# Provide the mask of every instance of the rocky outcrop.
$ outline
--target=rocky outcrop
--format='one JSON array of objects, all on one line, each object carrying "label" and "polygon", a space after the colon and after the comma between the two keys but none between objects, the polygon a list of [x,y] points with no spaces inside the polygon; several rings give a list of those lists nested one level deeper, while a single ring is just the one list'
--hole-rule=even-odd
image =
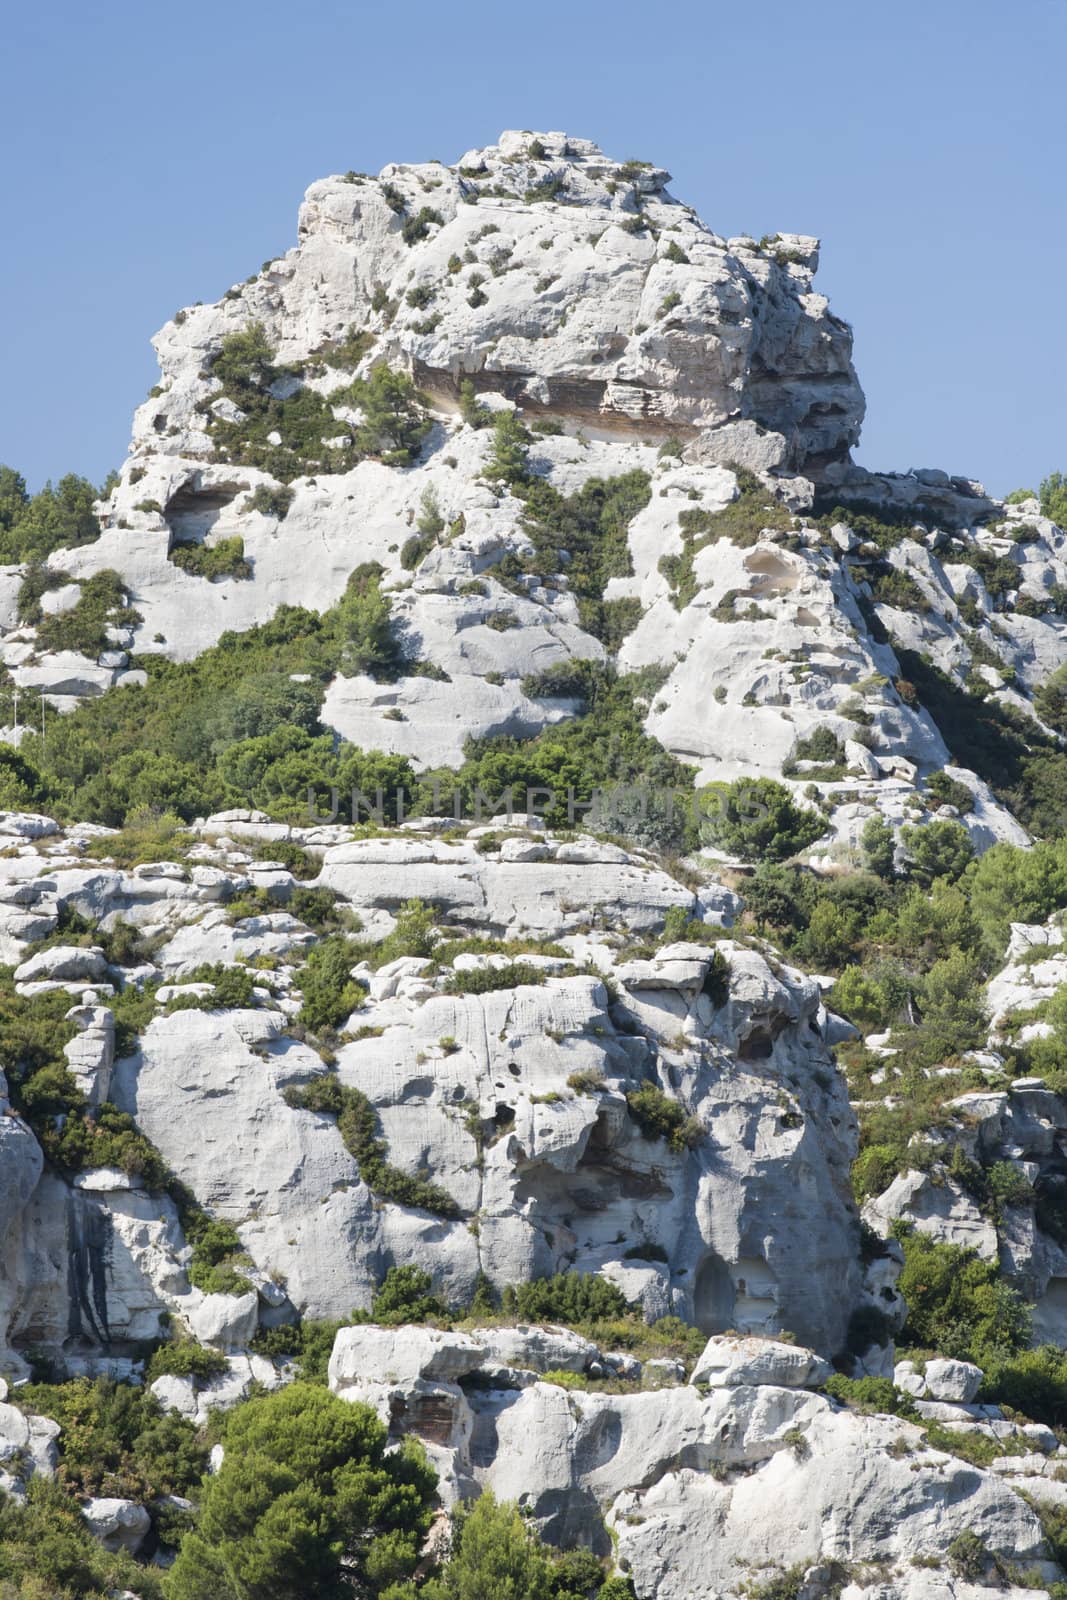
[{"label": "rocky outcrop", "polygon": [[[987,1076],[997,1086],[946,1096],[936,1133],[913,1136],[914,1167],[897,1174],[882,1191],[864,1201],[864,1222],[885,1237],[896,1220],[904,1220],[938,1241],[973,1250],[984,1260],[998,1265],[1032,1307],[1034,1341],[1061,1344],[1067,1330],[1067,1257],[1060,1223],[1067,1147],[1067,1102],[1040,1077],[1007,1078],[1004,1071],[1010,1050],[1017,1044],[1054,1035],[1052,1025],[1040,1017],[1041,1008],[1067,979],[1067,965],[1057,918],[1047,925],[1013,924],[1005,964],[987,985],[988,1011],[992,1027],[989,1050],[970,1053],[971,1069]],[[996,1203],[973,1184],[974,1175],[996,1168],[1005,1191]],[[888,1050],[888,1090],[894,1091],[892,1049]]]},{"label": "rocky outcrop", "polygon": [[[983,1374],[967,1361],[894,1362],[892,1335],[904,1325],[897,1222],[976,1251],[1035,1302],[1034,1335],[1063,1342],[1067,1313],[1067,1106],[1042,1080],[1004,1073],[1009,1051],[1055,1032],[1041,1009],[1067,978],[1061,926],[1014,925],[1006,965],[989,986],[991,1034],[925,1132],[874,1154],[897,1174],[857,1212],[849,1179],[859,1131],[832,1048],[859,1035],[827,1007],[833,983],[785,965],[742,911],[746,867],[701,842],[683,862],[655,855],[604,798],[540,819],[547,791],[517,786],[462,815],[409,817],[332,793],[305,827],[241,807],[196,819],[169,860],[108,858],[110,829],[0,812],[0,952],[15,1009],[40,1003],[64,1030],[50,1065],[62,1111],[32,1102],[17,1027],[9,1031],[17,1116],[0,1071],[0,1372],[24,1380],[32,1353],[67,1375],[144,1381],[144,1349],[170,1333],[213,1352],[153,1379],[156,1400],[195,1424],[295,1376],[290,1329],[303,1319],[343,1319],[328,1368],[332,1390],[425,1442],[449,1505],[489,1488],[519,1503],[551,1540],[613,1554],[643,1600],[764,1594],[819,1600],[979,1600],[947,1554],[961,1538],[1002,1585],[1059,1578],[1026,1495],[1066,1503],[1057,1435],[977,1400]],[[303,201],[296,247],[211,305],[182,310],[156,337],[162,380],[135,416],[131,454],[100,512],[100,539],[55,553],[36,623],[21,568],[0,571],[0,659],[15,685],[64,712],[120,686],[139,704],[148,653],[181,662],[289,607],[335,608],[361,566],[393,657],[340,648],[308,683],[301,727],[407,763],[431,786],[484,739],[534,740],[578,717],[614,757],[643,731],[691,771],[705,823],[724,779],[782,779],[823,831],[803,858],[820,877],[857,865],[870,818],[889,823],[900,862],[909,823],[961,820],[975,849],[1027,843],[996,756],[964,737],[977,707],[1021,742],[1047,676],[1067,659],[1067,537],[1032,500],[1001,505],[974,482],[929,469],[873,475],[850,461],[864,410],[847,328],[814,287],[819,242],[802,235],[722,239],[670,193],[668,173],[563,134],[508,133],[449,168],[435,162],[321,179]],[[622,1325],[642,1356],[561,1327],[450,1322],[494,1292],[564,1273],[598,1275],[659,1331]],[[18,1496],[57,1464],[56,1424],[9,1403],[0,1376],[0,1489]],[[443,1326],[379,1327],[374,1294],[397,1266],[428,1273]],[[367,388],[388,370],[414,381],[418,437],[402,451],[373,438]],[[154,1549],[148,1509],[128,1499],[88,1500],[92,1532],[114,1552]],[[845,1408],[833,1369],[896,1382],[915,1421]],[[111,600],[95,648],[57,649],[63,630],[104,572]],[[871,1036],[859,1070],[880,1095],[903,1094],[892,1038]],[[327,1025],[312,1017],[325,929],[336,1012]],[[976,1432],[981,1470],[923,1438]],[[595,720],[601,689],[631,708],[605,727]],[[691,1346],[676,1317],[709,1337],[696,1365],[676,1353]],[[842,925],[881,913],[869,882],[861,897]],[[354,642],[354,609],[322,622]]]},{"label": "rocky outcrop", "polygon": [[[124,651],[191,659],[226,631],[268,621],[282,603],[324,609],[340,600],[354,565],[377,562],[409,667],[386,683],[356,671],[335,677],[322,704],[325,723],[358,746],[403,755],[423,769],[459,764],[468,738],[529,737],[575,713],[576,702],[532,693],[539,672],[607,656],[569,572],[570,550],[533,572],[527,506],[489,471],[492,431],[467,424],[457,399],[467,381],[491,414],[517,406],[535,427],[527,468],[565,494],[629,472],[648,474],[651,494],[626,531],[627,554],[602,596],[635,607],[617,664],[664,678],[642,710],[646,729],[706,780],[756,774],[806,780],[797,751],[814,731],[839,738],[842,756],[818,777],[830,820],[829,857],[855,861],[863,821],[880,814],[899,829],[925,796],[924,777],[948,767],[974,796],[963,818],[978,848],[1027,835],[977,774],[950,766],[952,731],[936,727],[901,664],[903,650],[925,657],[963,692],[971,684],[1007,717],[1033,710],[1029,695],[1067,656],[1067,633],[1050,597],[1067,592],[1064,534],[1030,501],[1000,506],[975,483],[932,469],[873,475],[847,459],[864,411],[847,328],[813,287],[818,241],[796,235],[723,240],[669,193],[663,169],[612,159],[583,139],[511,132],[451,167],[430,163],[322,179],[307,192],[296,247],[212,305],[184,309],[156,338],[163,380],[135,418],[132,451],[103,513],[101,539],[54,556],[65,580],[41,604],[69,611],[92,573],[118,571],[127,595],[99,661],[39,652],[34,627],[0,610],[0,655],[21,687],[42,689],[61,710],[114,684],[140,682]],[[385,363],[414,374],[429,401],[430,434],[408,467],[360,457],[352,436],[362,414],[350,384]],[[226,340],[255,328],[271,358],[270,397],[329,403],[323,440],[277,430],[242,443],[243,413],[214,369]],[[171,559],[178,547],[241,540],[243,555],[235,570],[202,577]],[[713,519],[742,500],[751,514],[732,532]],[[875,541],[866,536],[872,506],[887,520]],[[435,533],[413,539],[431,503]]]},{"label": "rocky outcrop", "polygon": [[[302,957],[317,935],[286,912],[231,920],[222,900],[258,875],[228,830],[271,831],[249,815],[207,821],[194,861],[119,872],[103,861],[74,865],[62,836],[42,860],[54,903],[109,922],[128,917],[157,938],[155,964],[140,968],[139,982],[164,979],[135,1053],[113,1062],[114,1028],[106,997],[121,979],[95,948],[53,946],[18,970],[76,988],[96,976],[94,1001],[71,1009],[76,1033],[65,1052],[91,1105],[106,1095],[135,1121],[202,1206],[239,1229],[256,1293],[207,1297],[187,1281],[189,1253],[174,1205],[123,1173],[95,1167],[72,1178],[44,1176],[34,1136],[12,1117],[0,1122],[12,1149],[2,1168],[10,1183],[10,1340],[102,1366],[176,1317],[199,1340],[230,1352],[245,1347],[260,1317],[341,1316],[369,1302],[389,1264],[419,1264],[452,1303],[468,1302],[482,1272],[499,1288],[566,1269],[604,1274],[651,1317],[680,1314],[710,1332],[792,1332],[830,1356],[842,1349],[862,1285],[848,1173],[856,1126],[825,1040],[831,1026],[816,984],[739,941],[662,943],[654,934],[669,911],[729,917],[732,898],[713,882],[693,891],[640,853],[588,837],[515,830],[493,853],[478,850],[478,836],[446,842],[419,828],[340,844],[341,828],[290,831],[322,857],[319,882],[384,934],[405,902],[425,898],[447,932],[552,940],[553,955],[460,955],[439,971],[418,957],[355,968],[367,991],[332,1067],[340,1084],[366,1096],[396,1168],[432,1177],[452,1206],[444,1216],[377,1196],[330,1115],[294,1108],[285,1097],[328,1071],[320,1053],[294,1035]],[[212,987],[180,983],[203,959],[263,961],[248,1008],[170,1011],[171,1001]],[[640,1120],[630,1101],[642,1086],[686,1124],[684,1139]],[[506,987],[481,992],[483,972],[520,960]],[[652,955],[629,956],[626,946],[650,938]]]},{"label": "rocky outcrop", "polygon": [[[411,1432],[423,1439],[450,1493],[469,1495],[486,1486],[521,1505],[555,1541],[614,1553],[641,1595],[743,1594],[750,1569],[808,1569],[816,1593],[824,1583],[880,1562],[887,1595],[924,1595],[927,1572],[958,1534],[973,1533],[992,1551],[1054,1574],[1037,1517],[1003,1474],[975,1469],[924,1444],[921,1427],[894,1418],[857,1415],[816,1392],[829,1372],[813,1351],[760,1339],[713,1338],[684,1386],[669,1389],[604,1392],[588,1377],[563,1384],[543,1377],[541,1330],[476,1330],[467,1334],[365,1327],[340,1330],[330,1364],[330,1386],[344,1398],[374,1403],[396,1435]],[[961,1389],[963,1363],[929,1363],[927,1383],[938,1393]],[[1028,1438],[1017,1460],[1040,1476]],[[508,1334],[507,1365],[499,1363],[501,1332]],[[585,1356],[586,1373],[600,1353]]]},{"label": "rocky outcrop", "polygon": [[[763,449],[794,467],[847,454],[863,414],[863,399],[851,365],[851,333],[812,289],[819,242],[787,234],[762,242],[718,237],[666,189],[670,174],[644,163],[618,164],[587,139],[508,132],[495,145],[465,154],[456,166],[391,164],[375,179],[360,175],[322,179],[310,187],[299,215],[298,246],[214,307],[190,308],[157,338],[165,391],[140,412],[135,435],[177,457],[204,439],[194,368],[229,329],[262,320],[284,362],[301,359],[341,341],[351,326],[373,329],[378,359],[403,357],[427,390],[452,403],[465,376],[525,407],[625,436],[712,429],[742,418],[782,437]],[[383,293],[398,304],[410,301],[391,322],[380,308]],[[449,266],[470,251],[472,271]],[[736,457],[741,436],[735,426],[727,449]]]}]

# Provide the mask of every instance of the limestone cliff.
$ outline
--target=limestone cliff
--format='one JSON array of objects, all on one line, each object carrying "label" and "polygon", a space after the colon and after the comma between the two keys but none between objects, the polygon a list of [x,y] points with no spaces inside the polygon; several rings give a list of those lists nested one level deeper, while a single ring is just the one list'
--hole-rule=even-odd
[{"label": "limestone cliff", "polygon": [[[1020,1318],[996,1360],[1067,1328],[1067,1099],[1025,1063],[1059,1068],[1065,891],[1021,887],[1033,835],[1058,833],[1063,732],[1046,680],[1067,661],[1067,536],[1033,498],[997,503],[978,484],[933,470],[873,476],[851,462],[864,410],[847,327],[814,289],[816,239],[721,239],[669,191],[666,171],[560,134],[510,133],[459,160],[323,178],[306,192],[296,247],[156,335],[162,380],[135,415],[131,450],[91,540],[0,571],[0,655],[14,690],[41,697],[42,735],[11,722],[4,779],[37,799],[0,811],[0,1374],[144,1380],[149,1346],[187,1352],[151,1382],[152,1394],[191,1425],[294,1379],[301,1331],[336,1320],[329,1386],[427,1444],[446,1507],[487,1487],[522,1504],[549,1538],[615,1558],[642,1600],[754,1594],[974,1600],[976,1572],[1009,1586],[1061,1577],[1032,1499],[1060,1508],[1063,1445],[1046,1418],[988,1400],[958,1325],[946,1360],[894,1362],[907,1231],[975,1250]],[[0,1488],[55,1474],[65,1444],[15,1389],[0,1410]],[[86,1497],[88,1523],[108,1548],[165,1552],[159,1505],[147,1497]],[[583,1332],[520,1318],[522,1290],[562,1275],[619,1312]],[[439,1327],[367,1325],[397,1269],[418,1269]],[[386,787],[372,813],[308,815],[304,793],[342,788]],[[715,822],[735,779],[780,821],[762,834]],[[1013,887],[976,881],[974,861],[999,843]],[[631,811],[589,808],[604,781],[630,791]],[[519,799],[480,816],[489,780]],[[782,1590],[751,1588],[759,1567],[784,1568]]]}]

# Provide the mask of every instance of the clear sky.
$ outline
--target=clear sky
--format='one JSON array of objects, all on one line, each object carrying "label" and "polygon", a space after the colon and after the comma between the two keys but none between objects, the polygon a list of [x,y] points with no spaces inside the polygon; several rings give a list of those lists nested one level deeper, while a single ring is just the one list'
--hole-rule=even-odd
[{"label": "clear sky", "polygon": [[857,366],[869,403],[858,459],[877,469],[942,466],[1003,492],[1067,465],[1067,225],[1063,80],[1067,49],[1067,0],[658,0],[548,0],[381,4],[267,0],[42,0],[5,11],[0,151],[4,221],[0,268],[0,459],[20,468],[33,486],[72,469],[98,480],[124,456],[131,413],[156,378],[150,336],[180,305],[213,298],[295,242],[296,209],[306,184],[332,171],[377,170],[389,160],[455,159],[507,128],[559,129],[598,140],[613,157],[652,159],[674,173],[672,188],[721,233],[795,231],[821,235],[824,255],[817,284],[855,329]]}]

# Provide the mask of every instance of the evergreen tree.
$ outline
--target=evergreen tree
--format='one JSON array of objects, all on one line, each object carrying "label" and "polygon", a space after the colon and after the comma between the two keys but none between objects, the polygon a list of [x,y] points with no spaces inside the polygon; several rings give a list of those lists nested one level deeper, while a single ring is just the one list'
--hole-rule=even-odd
[{"label": "evergreen tree", "polygon": [[204,1482],[197,1529],[186,1536],[166,1584],[168,1600],[311,1600],[356,1591],[372,1596],[413,1572],[430,1520],[435,1477],[420,1448],[408,1442],[398,1451],[387,1451],[387,1431],[369,1407],[339,1400],[322,1387],[298,1382],[272,1394],[253,1399],[228,1415],[224,1438],[225,1458],[219,1472]]}]

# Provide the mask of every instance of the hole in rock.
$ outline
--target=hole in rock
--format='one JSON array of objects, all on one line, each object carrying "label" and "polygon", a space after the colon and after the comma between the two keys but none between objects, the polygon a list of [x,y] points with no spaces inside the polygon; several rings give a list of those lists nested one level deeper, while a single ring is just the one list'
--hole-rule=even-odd
[{"label": "hole in rock", "polygon": [[164,514],[176,543],[201,542],[211,531],[222,513],[247,486],[234,483],[225,483],[200,491],[189,485],[183,485],[167,502]]},{"label": "hole in rock", "polygon": [[773,1039],[769,1033],[760,1028],[756,1028],[748,1037],[741,1042],[738,1051],[738,1058],[743,1061],[767,1060],[773,1053],[774,1046]]},{"label": "hole in rock", "polygon": [[709,1253],[698,1270],[694,1292],[694,1315],[697,1326],[707,1334],[722,1333],[734,1326],[735,1290],[730,1272],[725,1262],[715,1254]]}]

